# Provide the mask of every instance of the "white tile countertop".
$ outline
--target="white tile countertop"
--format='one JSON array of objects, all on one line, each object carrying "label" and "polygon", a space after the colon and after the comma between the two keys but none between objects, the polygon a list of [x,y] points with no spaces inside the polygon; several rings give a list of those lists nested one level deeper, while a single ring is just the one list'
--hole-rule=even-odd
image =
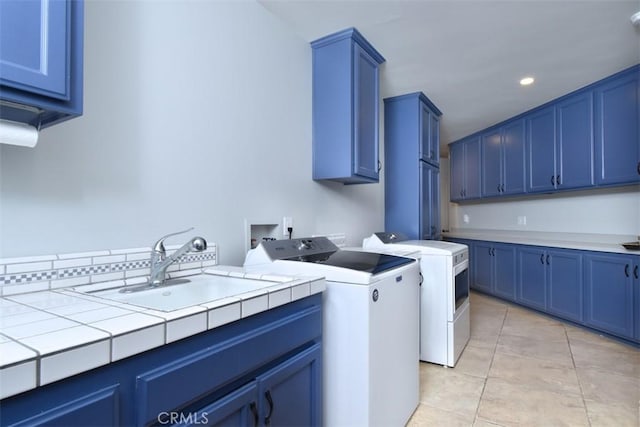
[{"label": "white tile countertop", "polygon": [[[241,267],[217,266],[203,271],[204,275],[227,276],[274,282],[268,287],[171,311],[160,311],[74,291],[81,288],[57,289],[5,296],[0,298],[0,399],[4,398],[155,348],[279,306],[324,291],[326,287],[324,277],[262,275],[243,272]],[[107,289],[111,283],[104,282],[99,285]]]},{"label": "white tile countertop", "polygon": [[640,251],[628,250],[623,247],[622,243],[637,241],[639,236],[568,233],[558,233],[508,230],[468,229],[454,229],[443,234],[443,238],[454,238],[518,244],[595,251],[635,255],[640,256]]}]

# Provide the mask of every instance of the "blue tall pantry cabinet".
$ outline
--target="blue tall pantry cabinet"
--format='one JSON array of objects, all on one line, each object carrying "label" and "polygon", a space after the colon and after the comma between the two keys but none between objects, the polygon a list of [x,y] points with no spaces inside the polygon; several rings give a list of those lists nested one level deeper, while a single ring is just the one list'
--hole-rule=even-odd
[{"label": "blue tall pantry cabinet", "polygon": [[42,128],[81,115],[83,102],[83,0],[52,1],[33,0],[31,1],[0,1],[0,118],[23,123]]},{"label": "blue tall pantry cabinet", "polygon": [[419,92],[384,99],[385,137],[385,231],[403,232],[411,239],[441,239],[440,225],[439,158],[439,121],[442,113],[423,93]]}]

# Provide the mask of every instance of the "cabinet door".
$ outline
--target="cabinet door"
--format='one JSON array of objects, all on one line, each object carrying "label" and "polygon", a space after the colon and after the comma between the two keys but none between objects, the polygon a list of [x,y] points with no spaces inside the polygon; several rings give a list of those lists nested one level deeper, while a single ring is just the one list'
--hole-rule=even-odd
[{"label": "cabinet door", "polygon": [[424,104],[420,103],[420,132],[419,134],[421,139],[420,142],[420,151],[419,155],[422,160],[431,162],[433,160],[434,154],[432,147],[430,125],[431,127],[431,114],[429,109]]},{"label": "cabinet door", "polygon": [[546,310],[546,295],[547,291],[546,280],[547,282],[545,251],[539,248],[527,247],[522,246],[518,250],[518,292],[517,301],[522,304],[541,310]]},{"label": "cabinet door", "polygon": [[640,181],[640,141],[639,129],[640,105],[639,94],[640,90],[637,71],[603,85],[595,90],[596,168],[596,183],[601,185],[634,182]]},{"label": "cabinet door", "polygon": [[430,226],[432,239],[437,240],[441,239],[440,212],[440,174],[438,168],[432,168],[432,174],[430,195],[431,217],[431,221]]},{"label": "cabinet door", "polygon": [[502,193],[502,154],[501,133],[499,128],[493,131],[482,135],[481,140],[481,174],[482,196],[495,196]]},{"label": "cabinet door", "polygon": [[493,289],[495,294],[510,300],[515,300],[516,270],[516,260],[515,247],[511,245],[507,245],[495,244],[492,253],[494,259],[495,269],[495,276]]},{"label": "cabinet door", "polygon": [[119,385],[115,385],[110,387],[94,392],[55,408],[42,412],[35,416],[16,423],[11,425],[15,427],[53,426],[80,427],[89,425],[94,426],[110,426],[119,425],[120,421],[119,406],[118,402],[119,394]]},{"label": "cabinet door", "polygon": [[633,258],[626,256],[602,255],[585,255],[585,267],[585,323],[590,326],[626,338],[634,338],[633,323],[633,288],[634,278],[633,274],[634,262]]},{"label": "cabinet door", "polygon": [[69,84],[67,76],[70,65],[70,1],[9,1],[3,0],[0,9],[0,84],[60,99],[69,99]]},{"label": "cabinet door", "polygon": [[378,179],[378,102],[378,63],[356,43],[354,43],[354,118],[354,173],[373,179]]},{"label": "cabinet door", "polygon": [[548,250],[544,260],[548,271],[549,297],[547,308],[549,312],[561,317],[578,322],[582,322],[583,318],[583,299],[582,256],[578,253],[572,251],[552,250]]},{"label": "cabinet door", "polygon": [[162,424],[177,425],[171,421],[171,416],[183,423],[177,426],[230,426],[249,427],[259,425],[259,416],[257,403],[258,399],[258,392],[256,380],[223,397],[210,405],[198,411],[185,414],[178,412],[166,413],[166,417],[157,419]]},{"label": "cabinet door", "polygon": [[321,364],[322,350],[320,344],[316,344],[282,363],[258,378],[259,386],[261,424],[277,426],[320,426],[322,422],[322,403]]},{"label": "cabinet door", "polygon": [[475,244],[473,265],[474,265],[474,280],[472,283],[473,287],[477,289],[488,293],[492,293],[493,271],[493,266],[492,245],[484,242]]},{"label": "cabinet door", "polygon": [[439,202],[439,170],[436,168],[422,161],[421,160],[420,165],[421,186],[420,191],[420,228],[419,239],[432,240],[439,238],[439,215],[440,211]]},{"label": "cabinet door", "polygon": [[481,179],[480,174],[480,161],[481,157],[480,148],[480,137],[475,137],[468,140],[465,144],[465,159],[464,166],[466,171],[465,180],[465,198],[479,198],[481,193],[480,190]]},{"label": "cabinet door", "polygon": [[593,106],[592,93],[588,92],[572,96],[558,104],[556,108],[557,116],[557,143],[558,147],[556,163],[556,184],[558,188],[574,188],[590,186],[594,184],[593,175]]},{"label": "cabinet door", "polygon": [[431,158],[432,163],[437,166],[439,165],[440,151],[439,143],[440,145],[439,131],[440,121],[437,115],[431,112],[429,116],[430,122],[429,128],[430,136],[430,144],[432,153]]},{"label": "cabinet door", "polygon": [[527,149],[529,161],[527,167],[528,176],[527,183],[527,191],[546,191],[555,189],[556,174],[555,165],[555,118],[554,107],[548,107],[534,114],[527,118]]},{"label": "cabinet door", "polygon": [[524,119],[521,119],[502,127],[503,171],[502,194],[516,194],[525,193],[525,130]]},{"label": "cabinet door", "polygon": [[449,146],[450,170],[450,201],[456,201],[464,198],[464,182],[465,176],[464,153],[464,143],[457,143]]}]

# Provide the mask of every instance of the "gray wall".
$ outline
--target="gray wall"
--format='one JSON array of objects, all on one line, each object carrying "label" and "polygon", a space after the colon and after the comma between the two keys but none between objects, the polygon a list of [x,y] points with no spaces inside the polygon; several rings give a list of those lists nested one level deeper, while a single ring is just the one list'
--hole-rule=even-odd
[{"label": "gray wall", "polygon": [[[311,180],[311,52],[309,44],[255,2],[151,2],[135,1],[119,2],[85,2],[85,99],[84,116],[42,131],[36,149],[0,146],[0,258],[102,249],[147,246],[164,233],[195,226],[195,232],[219,244],[221,264],[241,264],[244,258],[245,220],[279,220],[286,215],[294,218],[294,235],[346,232],[348,244],[359,244],[362,237],[383,227],[383,184],[347,186],[331,183],[317,183]],[[184,238],[175,238],[168,243],[180,243]]]}]

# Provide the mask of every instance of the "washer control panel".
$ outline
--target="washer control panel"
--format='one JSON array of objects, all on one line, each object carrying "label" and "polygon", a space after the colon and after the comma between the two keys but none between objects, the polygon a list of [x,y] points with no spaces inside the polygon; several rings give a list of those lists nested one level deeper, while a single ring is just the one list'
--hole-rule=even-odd
[{"label": "washer control panel", "polygon": [[338,247],[334,244],[326,237],[310,237],[308,238],[301,238],[281,240],[263,241],[260,244],[272,260],[292,258],[299,256],[313,255],[337,251]]}]

